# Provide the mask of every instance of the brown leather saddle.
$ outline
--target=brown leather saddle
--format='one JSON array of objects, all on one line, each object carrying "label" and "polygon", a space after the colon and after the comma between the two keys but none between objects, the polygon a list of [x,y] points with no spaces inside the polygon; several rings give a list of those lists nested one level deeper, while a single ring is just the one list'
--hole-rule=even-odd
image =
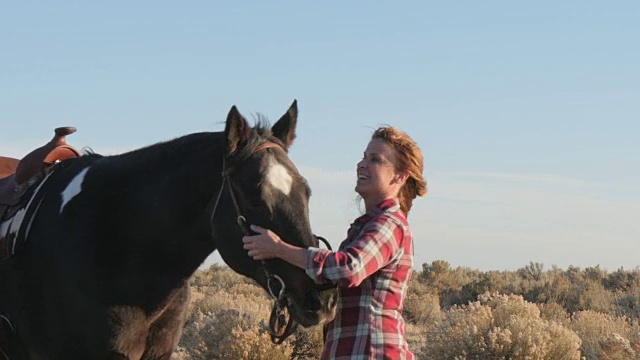
[{"label": "brown leather saddle", "polygon": [[10,175],[15,173],[17,167],[19,162],[19,160],[14,158],[8,157],[0,156],[0,179],[2,179]]},{"label": "brown leather saddle", "polygon": [[76,132],[76,127],[61,127],[54,130],[54,137],[46,144],[35,149],[19,160],[13,158],[0,156],[0,229],[9,229],[6,234],[0,231],[0,261],[5,260],[9,257],[9,248],[15,248],[16,235],[10,230],[18,225],[14,216],[22,209],[26,207],[36,187],[51,170],[56,163],[68,159],[80,156],[80,152],[66,142],[66,136]]}]

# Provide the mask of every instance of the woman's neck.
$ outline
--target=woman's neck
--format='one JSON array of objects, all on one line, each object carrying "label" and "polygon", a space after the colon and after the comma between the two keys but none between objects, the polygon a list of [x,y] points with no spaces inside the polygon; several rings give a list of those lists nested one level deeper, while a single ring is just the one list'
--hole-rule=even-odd
[{"label": "woman's neck", "polygon": [[373,210],[377,207],[377,205],[386,200],[389,199],[397,198],[397,196],[391,195],[387,196],[383,196],[372,198],[363,198],[365,205],[365,212],[368,213]]}]

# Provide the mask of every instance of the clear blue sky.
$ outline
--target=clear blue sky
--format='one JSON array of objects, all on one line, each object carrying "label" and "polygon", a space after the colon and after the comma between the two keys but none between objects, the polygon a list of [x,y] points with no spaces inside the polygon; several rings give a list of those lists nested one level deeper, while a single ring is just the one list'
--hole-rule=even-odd
[{"label": "clear blue sky", "polygon": [[197,131],[219,131],[230,107],[235,104],[248,117],[260,111],[275,121],[296,97],[301,111],[297,139],[290,154],[314,189],[311,212],[313,229],[338,245],[357,210],[354,200],[355,166],[374,127],[387,122],[409,132],[424,150],[430,195],[417,201],[409,218],[415,232],[416,266],[435,259],[482,270],[512,270],[534,261],[550,266],[600,266],[610,270],[640,266],[640,50],[640,2],[542,1],[525,3],[509,1],[461,2],[389,1],[169,2],[165,1],[49,2],[20,1],[0,4],[0,154],[19,157],[50,138],[54,127],[71,124],[80,130],[68,140],[78,147],[88,146],[98,153],[114,154]]}]

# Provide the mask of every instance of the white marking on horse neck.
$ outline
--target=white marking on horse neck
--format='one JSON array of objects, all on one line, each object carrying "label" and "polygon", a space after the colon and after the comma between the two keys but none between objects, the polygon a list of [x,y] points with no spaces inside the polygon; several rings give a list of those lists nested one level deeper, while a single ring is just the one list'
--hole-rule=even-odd
[{"label": "white marking on horse neck", "polygon": [[74,177],[61,194],[62,198],[62,203],[60,209],[60,213],[62,213],[66,204],[70,201],[81,192],[82,188],[82,184],[84,180],[86,174],[90,167],[87,167]]},{"label": "white marking on horse neck", "polygon": [[[25,206],[25,207],[17,211],[13,217],[4,222],[0,226],[0,237],[16,236],[24,220],[27,211],[30,206]],[[35,196],[35,194],[31,196]]]},{"label": "white marking on horse neck", "polygon": [[288,196],[291,191],[293,182],[293,178],[284,165],[281,164],[272,158],[270,160],[266,174],[266,181],[273,187]]},{"label": "white marking on horse neck", "polygon": [[10,230],[13,218],[10,219],[5,221],[1,223],[0,224],[0,238],[8,237],[10,233],[9,234],[9,230]]}]

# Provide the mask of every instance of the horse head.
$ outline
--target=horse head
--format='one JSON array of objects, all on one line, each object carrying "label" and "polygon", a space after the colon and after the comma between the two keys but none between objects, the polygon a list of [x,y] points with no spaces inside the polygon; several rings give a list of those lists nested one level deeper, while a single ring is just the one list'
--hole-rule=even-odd
[{"label": "horse head", "polygon": [[289,310],[294,319],[303,326],[317,325],[332,319],[335,309],[335,290],[325,291],[319,287],[300,269],[279,259],[256,261],[249,257],[243,248],[242,236],[250,234],[249,225],[254,224],[274,231],[285,241],[293,245],[306,248],[318,246],[318,242],[311,229],[309,218],[309,199],[311,192],[308,184],[288,156],[288,150],[294,139],[298,112],[295,100],[290,108],[270,129],[262,122],[251,128],[235,106],[229,111],[225,128],[226,148],[223,163],[223,182],[212,210],[212,230],[216,246],[224,261],[234,270],[255,280]]}]

